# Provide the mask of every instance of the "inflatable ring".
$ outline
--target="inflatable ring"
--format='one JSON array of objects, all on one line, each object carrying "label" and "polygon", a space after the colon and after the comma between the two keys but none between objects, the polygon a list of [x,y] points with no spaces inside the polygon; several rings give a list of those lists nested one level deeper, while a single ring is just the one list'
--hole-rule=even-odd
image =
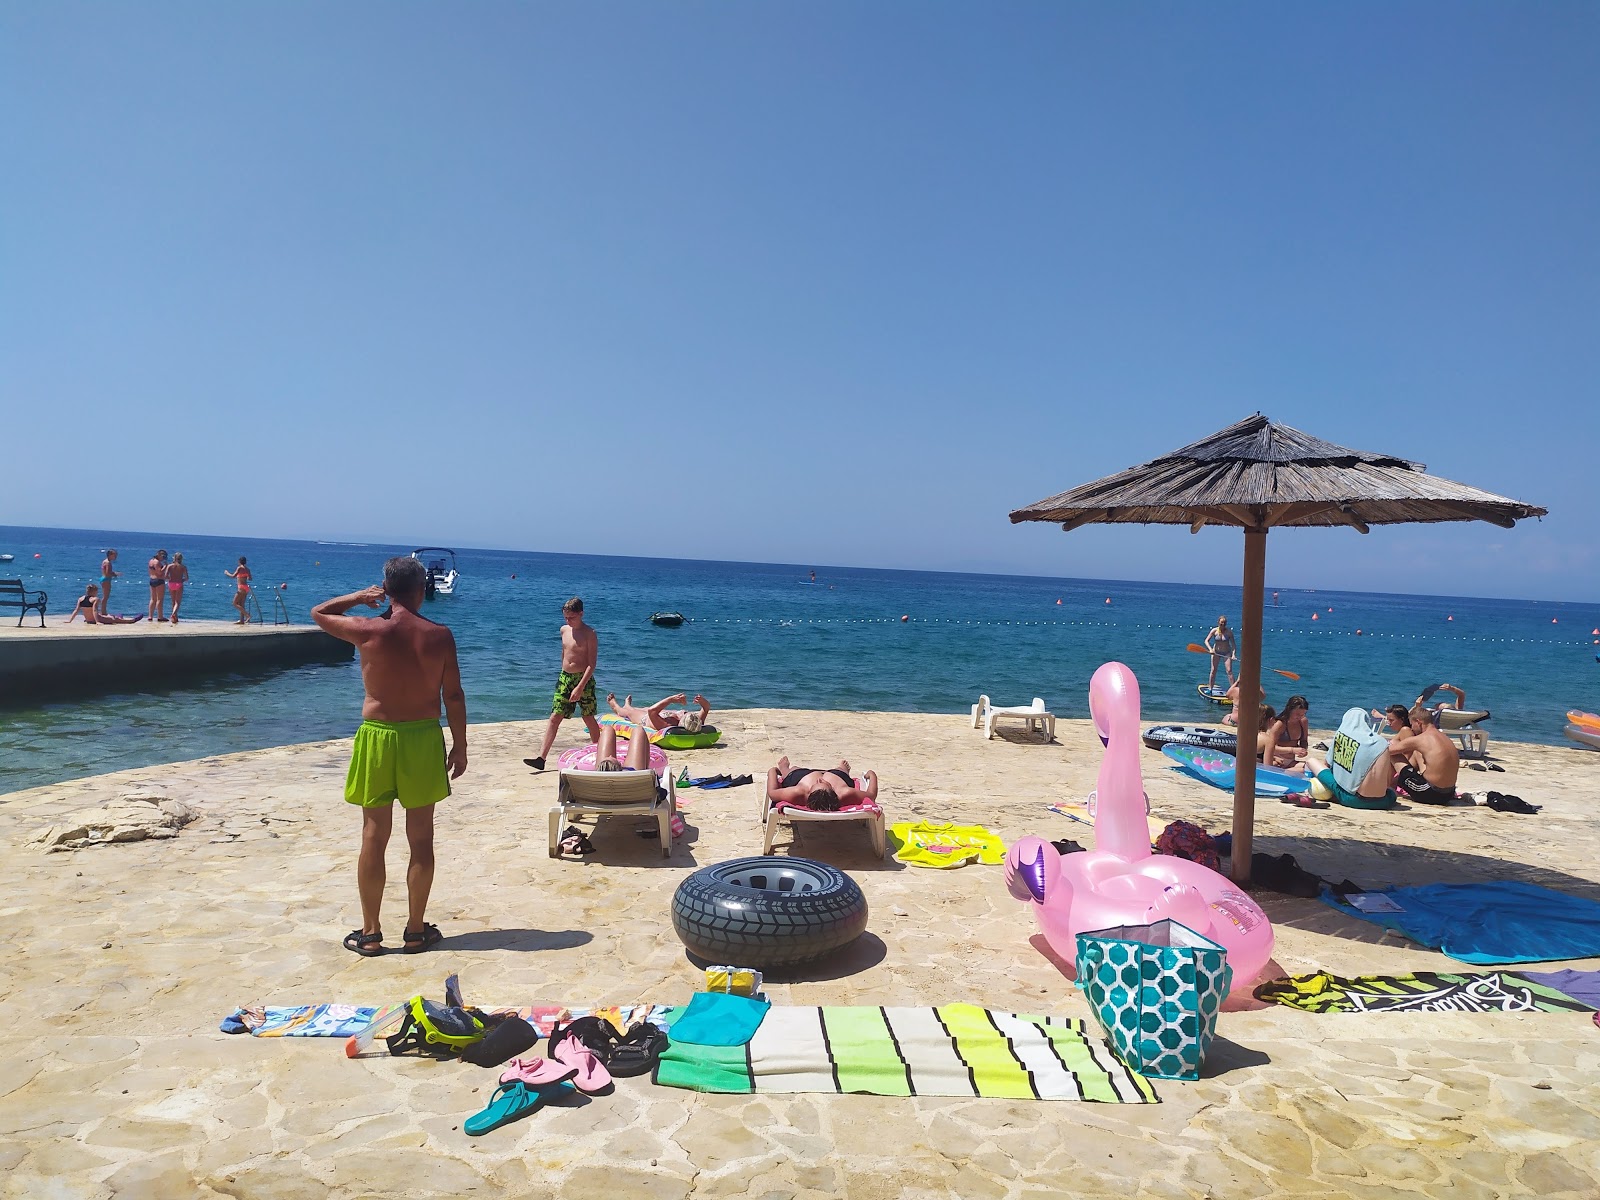
[{"label": "inflatable ring", "polygon": [[[599,724],[606,726],[612,726],[617,728],[617,735],[619,739],[626,739],[631,737],[634,731],[638,729],[638,725],[614,713],[608,713],[599,717]],[[659,744],[664,731],[658,730],[649,730],[648,735],[653,744]]]},{"label": "inflatable ring", "polygon": [[672,926],[691,954],[713,963],[735,963],[763,969],[812,961],[854,942],[867,928],[868,904],[855,880],[831,865],[798,857],[746,857],[702,868],[685,878],[676,891],[672,903]]},{"label": "inflatable ring", "polygon": [[721,733],[714,727],[706,726],[700,730],[692,733],[677,727],[661,732],[654,741],[664,750],[685,750],[705,748],[716,745],[720,741]]},{"label": "inflatable ring", "polygon": [[1142,736],[1143,745],[1158,752],[1164,746],[1170,744],[1185,745],[1231,753],[1237,750],[1237,732],[1204,726],[1162,725],[1145,730]]},{"label": "inflatable ring", "polygon": [[[598,754],[598,744],[591,743],[583,746],[571,748],[561,753],[557,760],[559,767],[564,770],[593,771]],[[668,771],[668,761],[665,753],[656,746],[651,746],[649,754],[651,769],[659,775]],[[619,759],[625,758],[625,753],[619,751]]]}]

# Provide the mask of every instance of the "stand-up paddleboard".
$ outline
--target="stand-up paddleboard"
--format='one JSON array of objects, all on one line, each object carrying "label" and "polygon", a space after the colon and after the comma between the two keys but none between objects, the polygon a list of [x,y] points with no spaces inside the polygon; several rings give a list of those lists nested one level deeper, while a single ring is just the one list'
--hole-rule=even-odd
[{"label": "stand-up paddleboard", "polygon": [[1591,727],[1570,724],[1565,727],[1565,736],[1582,748],[1600,751],[1600,731]]},{"label": "stand-up paddleboard", "polygon": [[[1236,759],[1232,754],[1197,747],[1167,744],[1161,751],[1187,773],[1204,782],[1220,789],[1231,791],[1235,788]],[[1311,782],[1308,776],[1291,774],[1259,763],[1256,768],[1255,789],[1257,795],[1278,796],[1305,791]]]},{"label": "stand-up paddleboard", "polygon": [[1237,731],[1201,726],[1163,725],[1145,730],[1141,737],[1145,746],[1158,751],[1168,744],[1186,745],[1232,753],[1237,749]]},{"label": "stand-up paddleboard", "polygon": [[1197,690],[1202,697],[1215,703],[1231,706],[1234,702],[1226,697],[1227,688],[1213,685],[1197,685]]}]

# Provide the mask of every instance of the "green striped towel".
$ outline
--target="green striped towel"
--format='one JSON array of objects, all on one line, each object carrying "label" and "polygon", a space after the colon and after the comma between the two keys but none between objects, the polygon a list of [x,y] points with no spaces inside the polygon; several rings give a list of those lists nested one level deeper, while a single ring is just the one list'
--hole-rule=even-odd
[{"label": "green striped towel", "polygon": [[1104,1042],[1088,1034],[1083,1021],[996,1012],[967,1003],[936,1007],[827,1007],[773,1006],[749,1042],[743,1046],[712,1047],[673,1042],[658,1061],[653,1080],[658,1084],[708,1092],[755,1093],[851,1092],[893,1096],[942,1096],[1095,1101],[1111,1103],[1155,1103],[1158,1099],[1150,1083],[1121,1064]]}]

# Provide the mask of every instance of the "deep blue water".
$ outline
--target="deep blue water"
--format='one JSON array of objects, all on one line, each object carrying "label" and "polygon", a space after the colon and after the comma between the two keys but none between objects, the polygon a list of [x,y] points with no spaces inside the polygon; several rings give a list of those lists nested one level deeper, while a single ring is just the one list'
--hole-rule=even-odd
[{"label": "deep blue water", "polygon": [[[1185,651],[1223,613],[1239,625],[1239,589],[1229,587],[523,553],[460,549],[460,594],[431,602],[424,611],[456,632],[472,721],[545,718],[558,662],[562,601],[579,594],[600,637],[599,688],[654,699],[673,691],[704,692],[715,706],[964,712],[982,691],[1004,704],[1043,695],[1060,717],[1086,716],[1088,678],[1099,663],[1117,657],[1136,670],[1147,720],[1214,721],[1221,712],[1195,695],[1208,660]],[[1300,684],[1262,673],[1274,705],[1296,690],[1310,697],[1314,726],[1331,727],[1346,707],[1409,703],[1424,684],[1445,678],[1466,688],[1471,705],[1491,708],[1496,737],[1559,743],[1566,709],[1600,709],[1600,669],[1591,630],[1600,627],[1600,602],[1588,604],[1309,591],[1271,580],[1270,550],[1263,667],[1298,671]],[[345,735],[359,722],[361,686],[351,663],[241,676],[178,689],[31,706],[23,696],[0,708],[0,792],[117,769]],[[295,620],[305,622],[312,603],[379,580],[384,558],[411,548],[0,527],[0,549],[17,557],[0,568],[50,592],[53,619],[62,619],[109,545],[118,548],[125,576],[111,597],[113,610],[142,611],[144,563],[156,547],[184,551],[193,576],[185,606],[191,617],[231,618],[232,583],[221,572],[248,554],[262,600],[280,582]],[[655,610],[682,610],[692,621],[678,630],[656,628],[646,618]]]}]

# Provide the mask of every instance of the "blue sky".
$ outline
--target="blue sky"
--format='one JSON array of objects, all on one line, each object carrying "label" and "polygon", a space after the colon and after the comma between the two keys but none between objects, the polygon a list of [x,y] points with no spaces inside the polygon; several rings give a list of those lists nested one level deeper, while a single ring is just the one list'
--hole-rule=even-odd
[{"label": "blue sky", "polygon": [[1600,595],[1594,419],[1600,356],[1600,6],[1579,3],[1278,5],[841,3],[104,5],[65,2],[0,8],[0,442],[6,519],[18,523],[1231,583],[1240,572],[1237,532],[1009,526],[1007,511],[1187,443],[1253,412],[1551,509],[1542,523],[1274,533],[1267,574],[1276,584],[1579,599]]}]

